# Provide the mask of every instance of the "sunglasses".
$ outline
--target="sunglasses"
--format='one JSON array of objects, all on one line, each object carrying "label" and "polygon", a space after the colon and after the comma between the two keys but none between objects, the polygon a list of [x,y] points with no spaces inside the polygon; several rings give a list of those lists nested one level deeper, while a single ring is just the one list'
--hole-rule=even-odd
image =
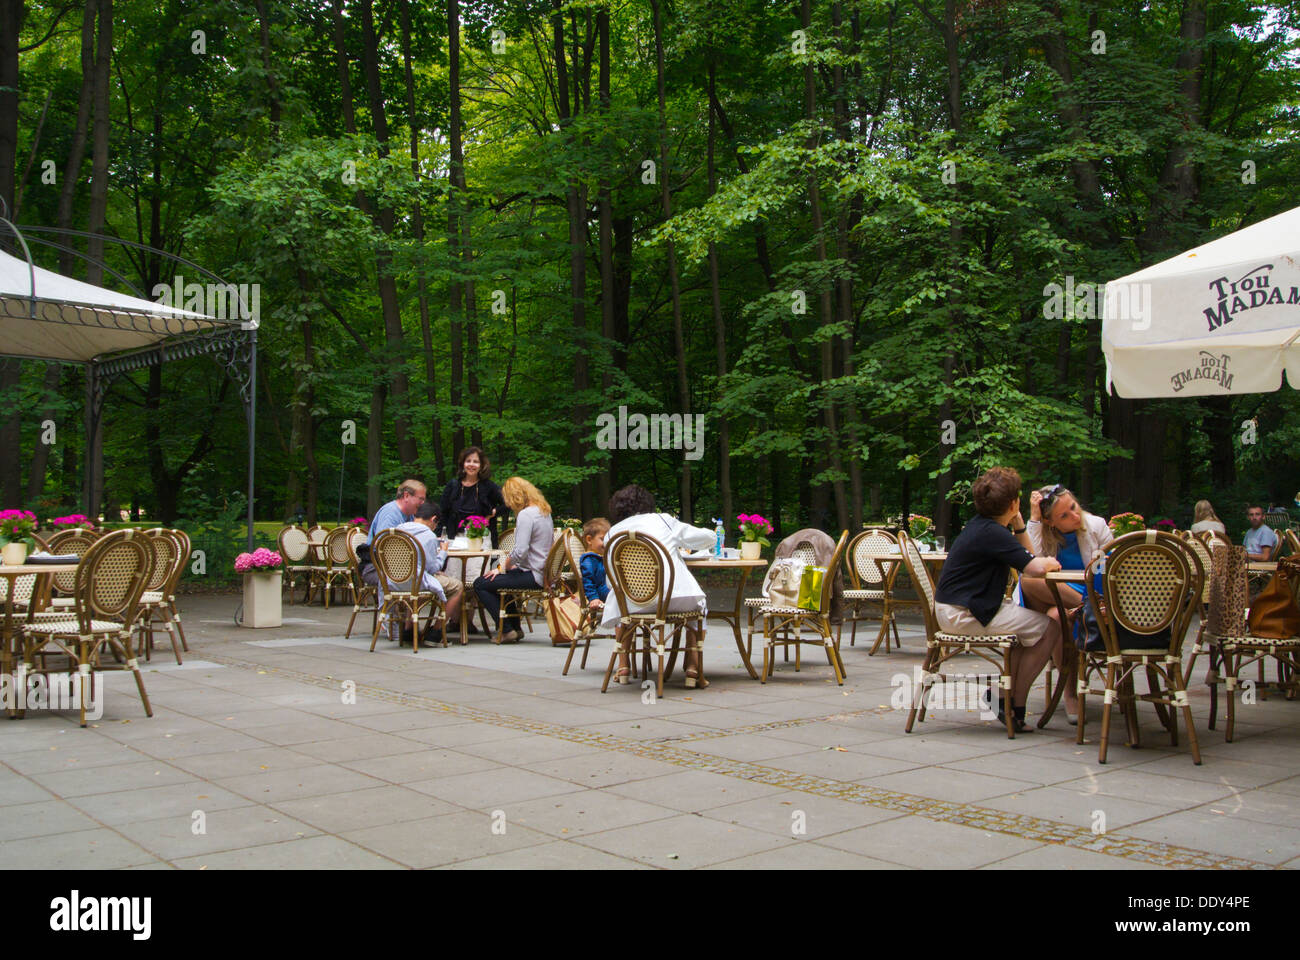
[{"label": "sunglasses", "polygon": [[1063,485],[1058,483],[1049,488],[1046,488],[1040,505],[1040,509],[1045,511],[1050,510],[1051,505],[1054,501],[1064,490]]}]

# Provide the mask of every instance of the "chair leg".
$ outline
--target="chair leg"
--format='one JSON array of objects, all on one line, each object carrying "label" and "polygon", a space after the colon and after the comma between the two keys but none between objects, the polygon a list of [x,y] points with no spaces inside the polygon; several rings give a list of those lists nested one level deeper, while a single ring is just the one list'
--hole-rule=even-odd
[{"label": "chair leg", "polygon": [[[1158,672],[1155,666],[1148,664],[1146,669],[1149,692],[1153,695],[1157,694],[1161,685]],[[1164,727],[1169,728],[1169,716],[1163,704],[1158,699],[1152,702],[1158,717]]]},{"label": "chair leg", "polygon": [[1237,696],[1236,689],[1239,682],[1241,654],[1238,650],[1230,652],[1223,652],[1220,666],[1225,677],[1225,742],[1232,742],[1235,730],[1235,705]]},{"label": "chair leg", "polygon": [[1076,731],[1076,744],[1083,744],[1085,739],[1086,711],[1086,701],[1088,685],[1087,656],[1085,652],[1078,650],[1077,655],[1076,680],[1078,699],[1078,719]]},{"label": "chair leg", "polygon": [[935,648],[929,648],[922,669],[922,677],[913,685],[912,696],[908,717],[905,728],[905,733],[910,733],[918,717],[918,708],[923,707],[924,697],[928,694],[929,684],[928,678]]},{"label": "chair leg", "polygon": [[674,671],[678,653],[682,630],[680,623],[674,630],[665,676],[670,678]]},{"label": "chair leg", "polygon": [[1207,729],[1214,730],[1216,726],[1218,707],[1218,689],[1220,674],[1227,678],[1226,654],[1218,644],[1212,644],[1207,653],[1209,660],[1206,677],[1206,682],[1210,689],[1210,712]]},{"label": "chair leg", "polygon": [[[1107,664],[1106,689],[1102,709],[1102,723],[1099,747],[1099,763],[1103,765],[1106,761],[1111,721],[1111,710],[1116,688],[1116,668],[1114,664]],[[1082,700],[1079,708],[1082,712]]]}]

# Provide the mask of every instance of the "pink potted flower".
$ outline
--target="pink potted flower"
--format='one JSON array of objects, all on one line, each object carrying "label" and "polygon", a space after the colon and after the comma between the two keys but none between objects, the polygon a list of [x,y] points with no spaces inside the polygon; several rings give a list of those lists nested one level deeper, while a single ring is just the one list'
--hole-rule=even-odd
[{"label": "pink potted flower", "polygon": [[740,543],[741,555],[743,559],[750,560],[759,559],[762,547],[771,546],[765,535],[773,532],[773,526],[768,520],[757,514],[748,515],[742,514],[737,516],[739,522],[741,538]]},{"label": "pink potted flower", "polygon": [[282,624],[281,585],[283,558],[278,552],[262,547],[251,552],[238,554],[234,562],[234,570],[244,576],[244,596],[242,626],[253,628],[278,627]]},{"label": "pink potted flower", "polygon": [[475,515],[467,517],[459,526],[468,542],[468,549],[473,550],[482,550],[482,542],[491,520],[487,517]]},{"label": "pink potted flower", "polygon": [[29,551],[35,551],[35,542],[33,538],[36,527],[36,515],[30,512],[16,509],[0,510],[0,543],[3,562],[7,565],[19,565],[23,564]]}]

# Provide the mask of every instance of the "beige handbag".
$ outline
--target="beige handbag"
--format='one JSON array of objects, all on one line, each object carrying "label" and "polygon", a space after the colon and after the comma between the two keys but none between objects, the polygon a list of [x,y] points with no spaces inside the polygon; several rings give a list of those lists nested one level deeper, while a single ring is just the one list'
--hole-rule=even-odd
[{"label": "beige handbag", "polygon": [[573,641],[581,615],[581,606],[576,594],[562,597],[549,597],[544,601],[546,619],[553,645],[568,645]]},{"label": "beige handbag", "polygon": [[770,604],[777,606],[794,607],[798,604],[801,583],[805,566],[802,561],[790,558],[782,558],[775,561],[769,569],[762,589]]}]

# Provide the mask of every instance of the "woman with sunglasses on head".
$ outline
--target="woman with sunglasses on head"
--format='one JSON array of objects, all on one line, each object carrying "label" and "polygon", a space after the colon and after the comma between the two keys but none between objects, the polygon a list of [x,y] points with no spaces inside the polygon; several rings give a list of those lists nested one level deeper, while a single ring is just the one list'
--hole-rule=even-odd
[{"label": "woman with sunglasses on head", "polygon": [[[1092,559],[1102,553],[1113,538],[1113,533],[1105,520],[1084,510],[1072,493],[1060,483],[1031,492],[1031,517],[1026,526],[1034,555],[1058,559],[1062,570],[1084,570]],[[1022,590],[1029,606],[1058,621],[1059,614],[1053,595],[1044,579],[1028,577],[1021,581]],[[1084,583],[1058,584],[1062,601],[1069,612],[1082,606],[1085,593]],[[1067,719],[1071,725],[1077,724],[1078,699],[1077,690],[1068,686],[1063,695]],[[1073,656],[1073,650],[1064,643],[1059,654],[1053,656],[1057,669],[1063,669],[1065,656]]]}]

